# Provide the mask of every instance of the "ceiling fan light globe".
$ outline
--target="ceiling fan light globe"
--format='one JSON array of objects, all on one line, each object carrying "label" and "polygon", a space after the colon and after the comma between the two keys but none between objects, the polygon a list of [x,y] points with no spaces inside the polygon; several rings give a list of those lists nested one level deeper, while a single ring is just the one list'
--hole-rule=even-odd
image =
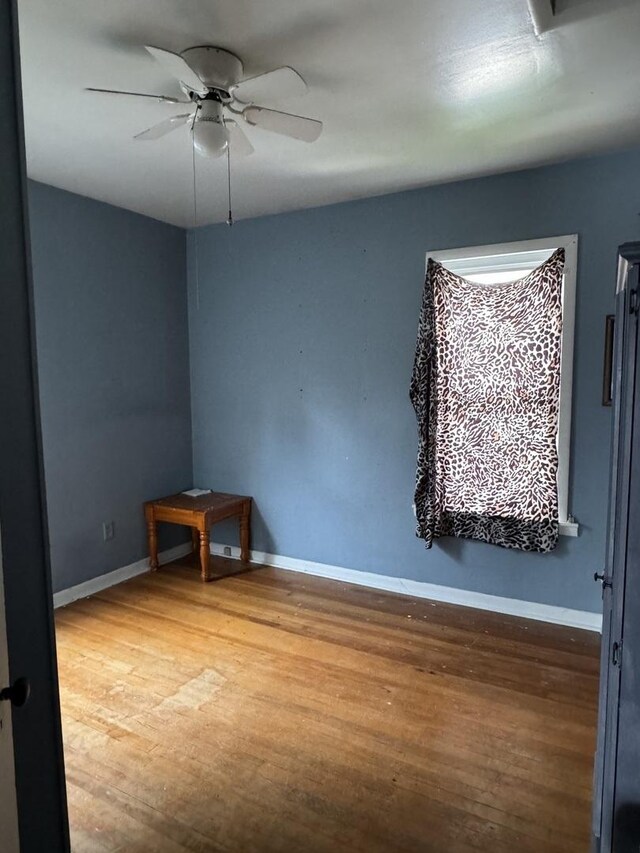
[{"label": "ceiling fan light globe", "polygon": [[222,156],[225,152],[228,146],[228,134],[226,128],[221,124],[215,121],[206,121],[196,120],[193,131],[194,137],[193,141],[195,149],[199,155],[209,158],[216,158]]},{"label": "ceiling fan light globe", "polygon": [[193,130],[193,141],[195,149],[201,156],[212,158],[220,157],[227,150],[229,137],[228,132],[224,124],[223,111],[221,102],[209,100],[202,103],[195,120]]}]

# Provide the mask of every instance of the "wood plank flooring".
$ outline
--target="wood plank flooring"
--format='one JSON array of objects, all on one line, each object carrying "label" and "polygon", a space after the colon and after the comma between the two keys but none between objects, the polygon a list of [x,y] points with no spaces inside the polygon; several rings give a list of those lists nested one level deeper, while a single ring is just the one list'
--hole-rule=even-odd
[{"label": "wood plank flooring", "polygon": [[231,851],[243,853],[323,853],[419,851],[423,853],[584,853],[588,852],[592,765],[595,737],[599,637],[590,633],[390,594],[264,567],[224,578],[240,564],[213,558],[220,580],[202,586],[193,564],[174,564],[57,611],[56,618],[72,851]]}]

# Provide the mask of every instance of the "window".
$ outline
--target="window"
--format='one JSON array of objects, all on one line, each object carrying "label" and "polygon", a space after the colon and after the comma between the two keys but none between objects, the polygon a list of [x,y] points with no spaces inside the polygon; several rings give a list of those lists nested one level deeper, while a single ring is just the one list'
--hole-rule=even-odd
[{"label": "window", "polygon": [[563,236],[518,242],[430,252],[426,255],[436,260],[452,272],[471,281],[484,284],[498,284],[522,278],[545,261],[559,248],[565,248],[565,263],[562,290],[562,312],[563,326],[561,346],[561,368],[559,422],[557,440],[559,462],[557,479],[560,534],[578,536],[578,525],[569,513],[569,475],[574,327],[578,236],[574,235]]}]

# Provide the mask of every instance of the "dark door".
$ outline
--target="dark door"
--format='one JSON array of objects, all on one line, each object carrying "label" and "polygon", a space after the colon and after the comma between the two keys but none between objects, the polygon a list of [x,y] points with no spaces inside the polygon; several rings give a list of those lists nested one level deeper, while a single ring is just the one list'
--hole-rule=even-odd
[{"label": "dark door", "polygon": [[640,372],[638,340],[638,325],[640,244],[627,244],[620,249],[619,268],[616,292],[614,403],[608,545],[605,568],[599,581],[603,584],[603,630],[601,660],[598,742],[595,767],[593,824],[594,850],[598,853],[640,851],[640,681],[638,667],[640,663]]},{"label": "dark door", "polygon": [[[13,686],[18,678],[28,678],[32,695],[23,707],[14,707],[12,717],[18,827],[21,853],[57,853],[68,849],[68,839],[50,583],[47,563],[33,357],[31,304],[25,212],[25,178],[17,42],[17,16],[14,0],[0,0],[0,227],[0,518],[9,684],[0,684],[0,689]],[[10,785],[11,778],[0,781],[0,797],[3,793],[3,781]],[[19,704],[20,689],[12,694]],[[7,809],[4,820],[12,819]],[[0,850],[6,840],[0,837]]]}]

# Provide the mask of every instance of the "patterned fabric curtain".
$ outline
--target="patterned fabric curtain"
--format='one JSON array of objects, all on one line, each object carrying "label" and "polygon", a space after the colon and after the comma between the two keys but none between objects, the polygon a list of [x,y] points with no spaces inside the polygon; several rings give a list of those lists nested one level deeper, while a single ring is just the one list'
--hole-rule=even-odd
[{"label": "patterned fabric curtain", "polygon": [[561,293],[565,251],[560,249],[529,275],[513,283],[483,286],[455,275],[430,258],[428,263],[410,394],[417,418],[419,439],[415,499],[418,535],[430,549],[434,538],[444,536],[466,537],[525,551],[552,551],[558,540],[557,452],[562,314]]}]

